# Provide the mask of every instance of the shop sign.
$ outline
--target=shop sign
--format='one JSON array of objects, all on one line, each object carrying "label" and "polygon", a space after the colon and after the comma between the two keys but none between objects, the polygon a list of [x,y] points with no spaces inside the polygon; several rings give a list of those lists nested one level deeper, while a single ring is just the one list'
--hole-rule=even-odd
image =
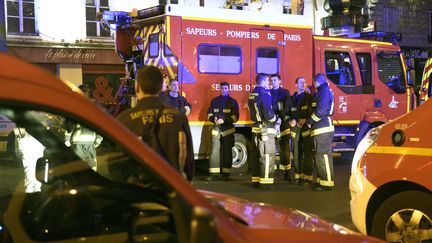
[{"label": "shop sign", "polygon": [[21,58],[30,62],[39,63],[53,63],[76,64],[123,64],[122,60],[117,54],[114,49],[104,49],[70,48],[51,48],[25,47],[9,47],[9,50]]},{"label": "shop sign", "polygon": [[55,49],[51,48],[46,51],[45,58],[49,62],[60,62],[63,60],[67,60],[72,61],[79,60],[79,62],[88,61],[92,61],[96,60],[96,51],[94,50],[72,49]]}]

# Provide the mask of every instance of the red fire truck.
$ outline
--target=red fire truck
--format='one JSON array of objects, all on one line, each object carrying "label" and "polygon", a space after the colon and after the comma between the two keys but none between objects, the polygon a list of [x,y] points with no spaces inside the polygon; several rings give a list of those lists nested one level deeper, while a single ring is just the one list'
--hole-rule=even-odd
[{"label": "red fire truck", "polygon": [[[334,151],[354,151],[356,145],[366,131],[412,110],[415,106],[414,95],[407,85],[406,68],[398,46],[386,42],[319,36],[314,36],[312,28],[305,17],[300,15],[264,13],[226,9],[215,9],[171,4],[144,9],[137,12],[136,16],[123,12],[104,12],[101,21],[111,26],[116,25],[116,50],[126,63],[129,77],[133,79],[136,68],[142,65],[154,65],[163,69],[170,79],[178,78],[182,90],[193,107],[192,112],[189,118],[194,140],[194,147],[197,158],[206,158],[210,151],[211,124],[207,120],[207,111],[211,98],[219,95],[219,82],[229,81],[231,94],[239,103],[241,110],[240,120],[236,126],[236,141],[233,164],[234,168],[246,169],[247,147],[251,124],[246,104],[248,93],[253,89],[256,73],[280,74],[284,85],[292,94],[295,90],[294,80],[302,75],[312,87],[312,76],[317,73],[325,73],[335,96],[334,122],[336,131],[335,136]],[[349,73],[344,76],[349,78],[341,79],[344,71]]]}]

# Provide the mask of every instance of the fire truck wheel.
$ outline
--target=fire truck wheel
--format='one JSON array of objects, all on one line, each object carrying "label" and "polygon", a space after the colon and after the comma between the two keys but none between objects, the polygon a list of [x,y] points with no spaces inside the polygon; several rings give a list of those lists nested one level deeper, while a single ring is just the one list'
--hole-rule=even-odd
[{"label": "fire truck wheel", "polygon": [[418,191],[406,191],[397,194],[384,201],[375,214],[372,222],[371,235],[385,240],[388,242],[428,242],[432,240],[432,235],[427,232],[432,232],[432,195],[429,193]]},{"label": "fire truck wheel", "polygon": [[235,144],[232,150],[233,154],[232,173],[235,174],[244,174],[248,172],[248,163],[247,158],[248,154],[247,153],[249,145],[249,140],[244,135],[237,133],[235,135]]}]

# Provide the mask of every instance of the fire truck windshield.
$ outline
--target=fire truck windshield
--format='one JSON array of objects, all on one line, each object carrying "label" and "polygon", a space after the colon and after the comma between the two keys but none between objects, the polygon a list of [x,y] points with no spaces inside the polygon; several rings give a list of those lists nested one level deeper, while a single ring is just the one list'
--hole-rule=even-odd
[{"label": "fire truck windshield", "polygon": [[378,69],[379,79],[395,92],[399,94],[406,92],[406,82],[401,60],[399,52],[393,51],[382,51],[377,53]]}]

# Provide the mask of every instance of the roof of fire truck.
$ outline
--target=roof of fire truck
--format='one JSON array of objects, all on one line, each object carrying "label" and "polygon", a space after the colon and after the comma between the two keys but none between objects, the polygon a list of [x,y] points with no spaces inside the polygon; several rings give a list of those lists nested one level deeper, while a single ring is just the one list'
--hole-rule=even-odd
[{"label": "roof of fire truck", "polygon": [[282,25],[294,25],[297,27],[312,28],[307,18],[303,15],[284,14],[280,13],[261,12],[241,10],[214,8],[194,7],[182,5],[165,5],[165,11],[166,15],[173,16],[183,16],[184,18],[203,19],[210,19],[219,22],[238,23],[251,23],[251,21],[255,23],[270,24],[273,26]]},{"label": "roof of fire truck", "polygon": [[312,24],[310,19],[303,15],[286,14],[270,12],[261,12],[253,11],[228,9],[191,6],[173,4],[169,4],[164,6],[156,6],[132,12],[133,13],[125,13],[121,21],[117,19],[112,19],[112,16],[107,15],[108,12],[118,16],[119,12],[115,12],[105,11],[103,19],[112,23],[117,21],[122,22],[128,22],[133,24],[150,20],[155,20],[158,18],[166,16],[180,16],[184,19],[197,20],[208,20],[214,22],[220,22],[240,24],[261,24],[265,26],[289,26],[299,28],[305,28],[312,29]]},{"label": "roof of fire truck", "polygon": [[[103,24],[115,24],[122,27],[133,25],[143,25],[159,23],[163,23],[166,16],[178,16],[186,20],[194,20],[237,24],[262,25],[267,28],[277,26],[299,28],[313,29],[311,19],[304,15],[285,14],[276,12],[260,12],[254,11],[204,7],[173,4],[155,6],[139,10],[134,9],[131,13],[119,11],[105,11],[100,17]],[[357,38],[348,38],[351,36],[326,36],[314,35],[314,39],[319,39],[349,42],[366,43],[375,43],[383,45],[394,45],[394,43],[374,39],[370,32],[364,36],[360,36],[361,32]]]}]

